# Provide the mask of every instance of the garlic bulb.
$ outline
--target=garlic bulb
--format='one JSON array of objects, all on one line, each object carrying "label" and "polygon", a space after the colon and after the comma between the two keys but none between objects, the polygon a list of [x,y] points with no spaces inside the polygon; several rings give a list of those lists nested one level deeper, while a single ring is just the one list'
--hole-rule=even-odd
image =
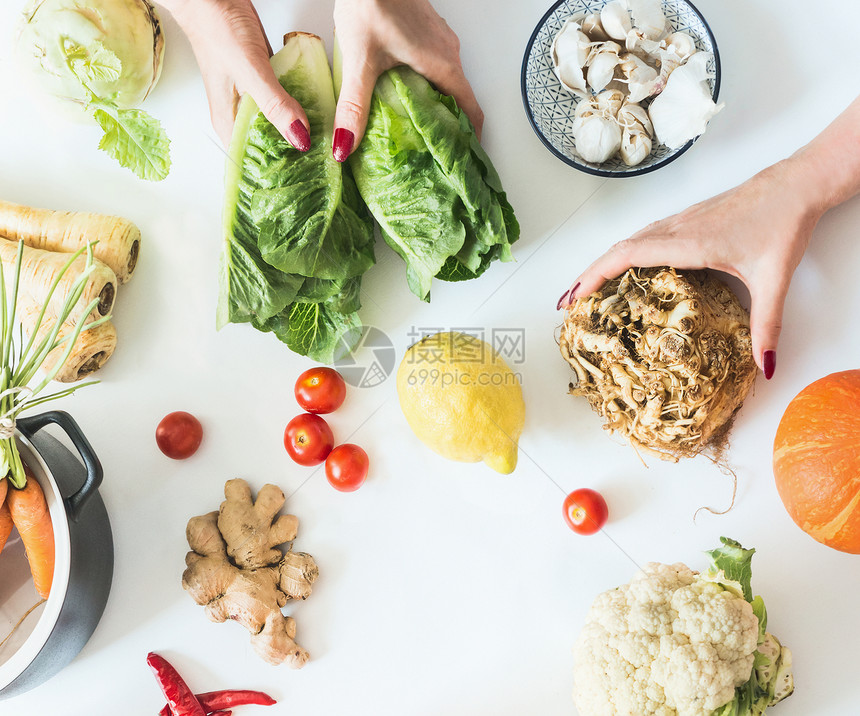
[{"label": "garlic bulb", "polygon": [[587,83],[594,91],[599,92],[605,89],[608,84],[613,80],[616,66],[620,63],[619,54],[622,48],[618,43],[611,41],[600,43],[593,48],[588,60]]},{"label": "garlic bulb", "polygon": [[605,5],[601,10],[600,15],[600,19],[604,32],[611,38],[617,40],[624,40],[629,32],[632,28],[630,17],[626,7],[622,0],[614,0]]},{"label": "garlic bulb", "polygon": [[622,132],[616,116],[623,101],[623,94],[616,90],[609,90],[587,99],[581,100],[575,109],[572,127],[576,151],[584,161],[598,164],[606,161],[616,154],[621,146]]},{"label": "garlic bulb", "polygon": [[663,12],[661,0],[624,0],[625,5],[632,15],[634,25],[649,40],[660,40],[666,35],[667,27],[667,20]]},{"label": "garlic bulb", "polygon": [[711,77],[706,65],[712,57],[711,53],[696,52],[682,65],[672,72],[662,93],[653,100],[649,108],[649,114],[658,140],[672,149],[676,149],[704,132],[711,117],[721,110],[724,105],[714,103],[707,80]]},{"label": "garlic bulb", "polygon": [[589,55],[591,44],[590,40],[581,30],[581,26],[577,17],[571,17],[562,27],[554,39],[551,48],[551,55],[553,70],[560,82],[567,90],[580,97],[585,97],[587,93],[587,86],[583,70]]},{"label": "garlic bulb", "polygon": [[621,146],[622,134],[621,128],[613,118],[606,118],[599,114],[591,114],[583,119],[575,135],[575,144],[576,150],[583,160],[590,163],[600,164],[606,161],[616,154]]}]

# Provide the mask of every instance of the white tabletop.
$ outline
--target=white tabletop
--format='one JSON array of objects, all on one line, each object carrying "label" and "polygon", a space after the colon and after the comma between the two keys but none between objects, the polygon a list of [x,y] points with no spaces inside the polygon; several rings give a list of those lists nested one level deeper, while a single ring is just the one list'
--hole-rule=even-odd
[{"label": "white tabletop", "polygon": [[[693,514],[701,505],[727,506],[732,482],[705,459],[644,467],[632,450],[606,434],[585,401],[566,395],[570,373],[554,342],[557,298],[581,269],[609,246],[649,222],[734,185],[809,140],[859,92],[852,57],[860,11],[858,3],[745,0],[698,1],[722,51],[724,110],[689,153],[662,170],[639,178],[609,180],[581,174],[550,155],[531,131],[520,102],[519,73],[525,42],[550,2],[437,0],[436,5],[462,39],[463,62],[486,114],[484,137],[523,228],[514,264],[496,265],[477,282],[435,285],[429,306],[409,294],[401,261],[379,241],[376,266],[366,274],[363,320],[390,335],[401,357],[415,328],[525,329],[525,361],[519,365],[528,410],[518,469],[506,478],[483,466],[447,462],[419,443],[404,422],[391,378],[374,389],[351,389],[345,406],[329,419],[337,437],[366,447],[373,473],[361,491],[341,495],[328,485],[322,472],[294,466],[282,448],[283,426],[299,410],[292,396],[293,381],[311,362],[244,324],[214,331],[224,156],[210,126],[203,87],[187,41],[166,17],[167,53],[162,81],[144,108],[162,120],[172,140],[173,170],[162,184],[143,183],[95,149],[99,130],[41,114],[21,95],[5,43],[0,43],[0,197],[29,205],[120,213],[140,225],[145,241],[135,279],[120,290],[115,315],[120,345],[97,385],[63,401],[95,446],[107,473],[101,491],[111,516],[117,553],[113,590],[100,626],[79,656],[50,682],[0,705],[3,716],[154,714],[164,702],[143,659],[153,649],[171,659],[195,690],[263,688],[280,701],[274,708],[247,707],[236,714],[508,714],[572,714],[572,644],[597,593],[629,580],[637,566],[653,560],[704,567],[703,552],[727,534],[756,549],[753,584],[768,604],[770,629],[794,651],[797,692],[774,712],[783,716],[840,716],[856,712],[860,683],[856,677],[860,567],[857,558],[826,549],[795,528],[779,501],[772,478],[770,445],[787,402],[806,384],[832,371],[857,367],[860,246],[860,199],[825,215],[791,287],[774,380],[759,380],[735,424],[729,457],[739,479],[737,505],[728,515]],[[181,588],[187,518],[217,508],[227,478],[281,485],[301,523],[295,548],[314,554],[322,572],[309,601],[289,607],[311,660],[302,671],[266,665],[256,657],[239,625],[211,623]],[[274,46],[284,30],[316,31],[331,45],[330,2],[257,0]],[[180,409],[196,413],[206,428],[200,452],[187,462],[171,462],[156,449],[153,430],[163,414]],[[613,514],[604,533],[586,539],[573,534],[560,517],[563,494],[583,485],[603,492]],[[0,5],[4,40],[22,0]]]}]

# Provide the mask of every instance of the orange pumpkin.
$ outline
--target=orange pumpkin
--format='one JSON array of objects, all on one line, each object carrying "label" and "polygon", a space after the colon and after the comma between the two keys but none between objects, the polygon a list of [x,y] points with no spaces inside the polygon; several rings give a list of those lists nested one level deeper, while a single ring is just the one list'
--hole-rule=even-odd
[{"label": "orange pumpkin", "polygon": [[778,492],[789,514],[798,526],[819,542],[841,551],[860,554],[860,370],[848,370],[826,376],[803,389],[789,404],[778,427],[774,444],[773,468]]}]

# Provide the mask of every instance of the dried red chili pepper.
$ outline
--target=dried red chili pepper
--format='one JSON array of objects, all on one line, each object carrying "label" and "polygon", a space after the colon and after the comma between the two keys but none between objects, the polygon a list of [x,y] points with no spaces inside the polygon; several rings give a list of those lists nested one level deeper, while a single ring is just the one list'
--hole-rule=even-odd
[{"label": "dried red chili pepper", "polygon": [[[221,690],[196,694],[197,699],[209,716],[216,711],[243,705],[273,705],[277,703],[274,699],[264,692],[249,690]],[[159,716],[171,716],[170,706],[165,705]]]},{"label": "dried red chili pepper", "polygon": [[168,705],[174,716],[207,716],[204,708],[182,678],[171,664],[160,655],[150,652],[147,656],[147,663],[151,668],[168,702]]}]

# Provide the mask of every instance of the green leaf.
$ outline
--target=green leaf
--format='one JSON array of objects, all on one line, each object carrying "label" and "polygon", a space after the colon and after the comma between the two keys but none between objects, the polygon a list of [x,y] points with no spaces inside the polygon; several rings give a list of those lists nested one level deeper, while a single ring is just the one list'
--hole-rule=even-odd
[{"label": "green leaf", "polygon": [[722,546],[705,553],[711,558],[711,566],[708,576],[720,582],[718,576],[721,571],[727,579],[739,583],[742,587],[744,598],[751,603],[753,599],[751,584],[751,562],[755,549],[744,549],[737,541],[724,537],[720,537]]},{"label": "green leaf", "polygon": [[291,305],[286,311],[264,322],[254,322],[255,327],[263,331],[271,331],[294,352],[305,355],[319,362],[329,364],[342,357],[355,347],[361,335],[361,322],[356,313],[341,313],[325,303],[302,303],[298,302]]},{"label": "green leaf", "polygon": [[386,72],[378,80],[372,97],[368,124],[364,139],[349,159],[359,191],[379,224],[385,241],[406,261],[409,288],[424,300],[428,300],[433,277],[454,281],[476,278],[495,260],[511,261],[510,245],[518,239],[519,227],[488,156],[480,146],[471,123],[452,98],[439,94],[424,77],[402,66]]},{"label": "green leaf", "polygon": [[764,602],[761,596],[756,596],[751,602],[753,612],[757,618],[759,623],[759,634],[758,643],[760,643],[764,640],[767,627],[767,613]]},{"label": "green leaf", "polygon": [[168,175],[170,167],[169,140],[159,121],[144,111],[137,109],[119,109],[104,102],[96,102],[94,117],[105,133],[99,144],[100,148],[118,161],[121,166],[131,169],[140,178],[152,181],[161,181]]},{"label": "green leaf", "polygon": [[118,56],[100,42],[96,41],[87,46],[73,45],[66,48],[66,56],[73,72],[79,79],[89,82],[112,82],[120,79],[122,68],[122,64]]}]

